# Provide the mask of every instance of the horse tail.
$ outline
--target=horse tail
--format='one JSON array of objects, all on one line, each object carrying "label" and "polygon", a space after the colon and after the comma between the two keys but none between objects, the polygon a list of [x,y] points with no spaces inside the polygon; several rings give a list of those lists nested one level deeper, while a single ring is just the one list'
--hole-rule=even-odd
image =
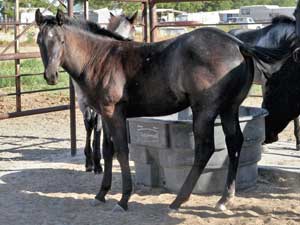
[{"label": "horse tail", "polygon": [[256,46],[251,46],[245,43],[243,43],[243,44],[239,46],[241,53],[245,56],[247,56],[254,57],[256,60],[261,61],[265,63],[269,63],[272,64],[282,60],[286,58],[291,54],[285,50],[285,52],[283,49],[267,48]]},{"label": "horse tail", "polygon": [[256,46],[251,46],[243,42],[239,42],[239,47],[240,51],[244,57],[250,57],[254,58],[257,63],[259,69],[260,69],[266,74],[271,74],[279,70],[283,64],[288,58],[291,54],[291,53],[288,49],[280,48],[267,48]]},{"label": "horse tail", "polygon": [[236,32],[234,31],[233,30],[232,34],[226,33],[227,37],[229,38],[236,43],[239,47],[240,51],[244,57],[249,57],[253,58],[259,62],[257,63],[268,64],[274,64],[280,61],[285,60],[291,55],[291,53],[290,49],[286,46],[281,46],[278,48],[268,48],[257,46],[252,46],[244,42],[236,37],[232,35]]}]

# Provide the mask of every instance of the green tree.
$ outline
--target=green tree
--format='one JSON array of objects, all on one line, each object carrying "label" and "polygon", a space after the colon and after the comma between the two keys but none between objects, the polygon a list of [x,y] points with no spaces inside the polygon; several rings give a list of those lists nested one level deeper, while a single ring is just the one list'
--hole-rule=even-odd
[{"label": "green tree", "polygon": [[[157,4],[157,8],[173,8],[177,10],[185,11],[189,12],[210,11],[222,10],[235,8],[236,10],[242,6],[253,5],[267,5],[292,6],[296,5],[296,0],[232,0],[218,1],[190,2],[180,2],[180,0],[175,1],[174,3],[161,3]],[[89,0],[90,8],[96,9],[106,7],[110,9],[117,8],[123,8],[124,12],[129,14],[141,8],[141,3],[128,3],[109,0]],[[50,0],[21,0],[20,3],[20,7],[48,7]],[[1,12],[11,17],[14,15],[13,8],[14,10],[14,0],[4,0],[2,4],[7,6],[4,9],[3,7]],[[83,3],[83,0],[75,0],[75,4],[79,3]],[[54,6],[49,9],[54,12],[57,10]]]},{"label": "green tree", "polygon": [[[20,1],[20,7],[42,7],[44,8],[48,6],[49,4],[48,0],[24,0]],[[6,15],[9,17],[13,17],[14,15],[14,0],[4,0],[2,3],[2,9],[1,13],[4,15]],[[52,7],[52,9],[53,11],[55,7]]]}]

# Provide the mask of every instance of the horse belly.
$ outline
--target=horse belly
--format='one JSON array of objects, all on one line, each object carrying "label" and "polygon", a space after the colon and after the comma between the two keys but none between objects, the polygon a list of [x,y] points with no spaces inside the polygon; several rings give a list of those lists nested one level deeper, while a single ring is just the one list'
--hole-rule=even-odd
[{"label": "horse belly", "polygon": [[189,106],[189,102],[187,97],[183,95],[181,96],[175,95],[172,91],[165,89],[166,90],[161,90],[158,89],[154,89],[146,93],[141,94],[141,93],[134,95],[130,95],[133,97],[130,97],[127,106],[127,117],[152,116],[162,116],[171,114],[183,110]]}]

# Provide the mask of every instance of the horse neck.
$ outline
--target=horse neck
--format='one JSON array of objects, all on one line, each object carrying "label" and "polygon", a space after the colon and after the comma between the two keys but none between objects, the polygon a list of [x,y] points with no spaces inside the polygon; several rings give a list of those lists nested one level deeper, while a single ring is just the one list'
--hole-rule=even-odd
[{"label": "horse neck", "polygon": [[98,54],[105,50],[108,45],[110,41],[106,39],[100,37],[100,36],[96,38],[91,35],[85,34],[85,32],[79,31],[69,27],[65,27],[65,45],[62,63],[62,67],[71,75],[73,79],[77,80],[80,76],[84,76],[84,72],[88,66],[92,63]]}]

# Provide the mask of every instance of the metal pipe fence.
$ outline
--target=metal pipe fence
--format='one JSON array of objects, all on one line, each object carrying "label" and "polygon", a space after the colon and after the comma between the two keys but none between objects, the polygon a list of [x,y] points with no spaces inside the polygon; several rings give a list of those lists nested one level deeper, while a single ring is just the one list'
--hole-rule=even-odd
[{"label": "metal pipe fence", "polygon": [[[69,87],[63,87],[47,89],[32,90],[22,91],[22,77],[38,76],[42,76],[44,73],[21,73],[20,67],[23,59],[40,59],[40,52],[20,52],[20,37],[26,33],[30,28],[34,26],[34,23],[22,23],[19,19],[19,0],[15,0],[15,16],[14,21],[0,21],[0,27],[4,27],[9,26],[14,28],[14,40],[5,48],[0,52],[0,61],[14,61],[14,75],[0,74],[0,79],[15,79],[15,91],[7,93],[0,93],[0,97],[15,96],[16,100],[15,106],[16,110],[13,112],[0,113],[0,120],[23,116],[27,116],[65,110],[70,110],[70,120],[71,142],[71,154],[76,155],[76,113],[75,94],[71,79],[69,83]],[[186,21],[176,22],[163,22],[165,23],[158,22],[157,18],[156,7],[157,3],[186,2],[201,2],[201,0],[182,0],[184,1],[172,0],[111,0],[116,2],[135,3],[141,3],[142,21],[137,25],[142,26],[143,38],[143,42],[153,42],[157,41],[158,33],[158,28],[169,27],[190,27],[209,26],[244,25],[247,23],[216,24],[204,24],[197,22],[190,22]],[[36,93],[59,91],[64,91],[69,90],[70,101],[68,105],[61,105],[44,108],[40,108],[27,110],[22,110],[22,96],[25,95]],[[74,0],[69,0],[67,5],[68,15],[73,17],[73,8]],[[89,0],[84,0],[84,17],[88,20]],[[7,50],[14,45],[14,53],[6,53]],[[23,32],[20,32],[20,26],[24,26]],[[259,95],[251,95],[251,97],[262,97]],[[208,0],[202,0],[203,1],[210,1]]]},{"label": "metal pipe fence", "polygon": [[[0,120],[33,115],[41,114],[66,110],[70,110],[70,123],[71,145],[71,155],[75,155],[77,146],[76,145],[76,108],[74,88],[70,79],[69,83],[69,87],[50,88],[44,89],[24,91],[22,89],[22,83],[21,81],[22,77],[43,76],[43,72],[35,73],[22,73],[20,68],[22,60],[29,59],[40,59],[40,52],[20,52],[20,43],[19,39],[32,27],[34,26],[34,23],[24,23],[20,22],[19,13],[19,0],[15,0],[15,16],[13,21],[11,20],[0,21],[0,27],[4,27],[6,32],[8,27],[9,28],[14,30],[14,40],[8,44],[5,48],[1,50],[0,57],[0,62],[7,61],[14,61],[14,75],[0,74],[0,79],[14,79],[15,83],[15,91],[7,93],[0,92],[0,97],[16,96],[15,106],[16,110],[13,112],[8,112],[0,113]],[[37,93],[60,91],[64,91],[69,90],[70,103],[66,105],[60,105],[43,108],[39,108],[27,110],[23,110],[22,103],[22,96]],[[118,2],[124,2],[141,3],[143,22],[137,25],[143,26],[143,41],[147,42],[148,38],[147,21],[147,12],[148,0],[111,0]],[[69,17],[73,17],[73,10],[74,0],[68,0],[67,7],[64,5],[67,9]],[[86,20],[88,17],[88,0],[84,0],[84,13]],[[6,53],[13,45],[14,47],[14,53]],[[20,32],[20,27],[23,26],[24,30]],[[52,1],[47,10],[51,5],[56,1]]]}]

